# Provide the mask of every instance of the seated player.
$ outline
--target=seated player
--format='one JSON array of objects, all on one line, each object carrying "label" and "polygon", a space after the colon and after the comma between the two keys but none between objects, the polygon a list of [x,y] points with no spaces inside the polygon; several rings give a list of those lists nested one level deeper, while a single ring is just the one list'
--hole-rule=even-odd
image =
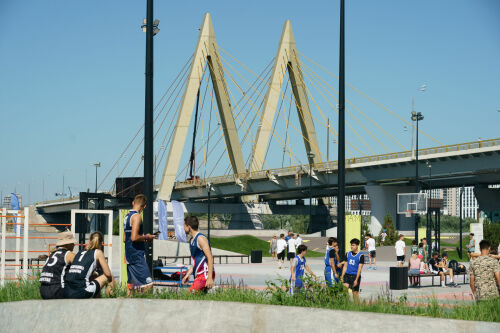
[{"label": "seated player", "polygon": [[303,277],[305,269],[317,280],[316,276],[309,267],[306,263],[305,255],[307,254],[307,246],[303,245],[299,245],[297,248],[297,254],[292,261],[292,264],[290,268],[291,274],[290,280],[291,284],[291,288],[290,292],[293,294],[295,290],[298,290],[304,288]]},{"label": "seated player", "polygon": [[343,282],[344,286],[351,289],[353,293],[353,297],[355,302],[359,302],[359,291],[361,280],[361,274],[362,268],[364,264],[364,256],[358,251],[360,242],[359,239],[354,238],[350,241],[351,249],[346,255],[346,264],[344,265],[341,279]]},{"label": "seated player", "polygon": [[438,258],[440,253],[434,252],[430,261],[429,262],[429,269],[432,274],[435,274],[440,276],[441,285],[444,289],[446,287],[445,282],[445,275],[450,275],[452,281],[451,286],[455,287],[459,286],[454,282],[453,271],[452,269],[448,268],[447,258],[447,254],[443,252],[443,259]]},{"label": "seated player", "polygon": [[71,231],[66,231],[58,234],[58,239],[55,250],[50,255],[47,259],[40,275],[40,294],[43,299],[57,299],[64,298],[64,277],[73,261],[75,254],[72,252],[76,241]]},{"label": "seated player", "polygon": [[[108,283],[113,281],[113,277],[110,269],[104,256],[103,250],[104,237],[101,232],[97,231],[90,235],[89,243],[84,250],[78,252],[75,257],[65,277],[65,289],[64,287],[65,298],[91,298],[100,296],[100,290]],[[103,273],[91,281],[90,278],[97,268],[101,269]]]},{"label": "seated player", "polygon": [[192,238],[190,242],[190,250],[193,261],[193,266],[191,266],[181,283],[185,284],[188,280],[191,274],[194,274],[195,279],[189,290],[194,292],[201,291],[205,292],[209,289],[213,287],[215,275],[212,255],[210,245],[207,238],[198,231],[199,225],[198,217],[190,216],[185,219],[184,228],[185,232],[191,236]]}]

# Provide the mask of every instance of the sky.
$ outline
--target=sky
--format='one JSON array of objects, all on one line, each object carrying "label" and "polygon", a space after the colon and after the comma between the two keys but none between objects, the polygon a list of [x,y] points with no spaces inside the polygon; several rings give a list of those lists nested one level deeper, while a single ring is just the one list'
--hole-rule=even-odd
[{"label": "sky", "polygon": [[[145,36],[140,29],[147,1],[68,1],[2,0],[0,4],[0,101],[2,152],[1,156],[0,189],[3,195],[13,191],[23,194],[24,203],[55,199],[55,192],[79,192],[95,186],[95,168],[90,164],[99,160],[103,166],[98,169],[99,183],[144,121],[144,76]],[[401,117],[408,120],[413,96],[416,110],[422,112],[426,119],[418,126],[444,144],[499,138],[500,109],[500,0],[422,0],[416,1],[384,0],[346,0],[346,81]],[[338,73],[339,1],[186,1],[176,2],[155,0],[155,15],[160,21],[160,32],[155,38],[155,70],[154,95],[157,102],[193,52],[197,41],[199,27],[206,11],[211,13],[218,45],[258,74],[275,55],[283,23],[291,20],[299,52],[314,60],[334,74]],[[345,95],[405,146],[410,146],[411,131],[404,130],[404,124],[352,90],[348,88]],[[276,167],[282,165],[278,147],[270,145],[269,166]],[[335,127],[336,116],[323,100],[320,104]],[[421,134],[421,148],[439,145]],[[296,148],[304,159],[305,151],[298,135],[289,140],[299,140]],[[346,135],[357,147],[363,146],[349,129]],[[323,147],[327,132],[322,130],[317,139]],[[182,165],[186,162],[190,144],[187,138]],[[385,153],[380,145],[372,149],[374,153]],[[112,181],[112,174],[101,189],[107,189]],[[401,149],[388,143],[388,148],[393,152]],[[330,76],[327,80],[336,87],[336,79]],[[317,73],[326,78],[328,74],[316,68]],[[424,93],[417,89],[424,84],[428,87]],[[336,148],[329,155],[336,159]],[[133,175],[134,168],[124,176]],[[373,141],[366,134],[365,141]]]}]

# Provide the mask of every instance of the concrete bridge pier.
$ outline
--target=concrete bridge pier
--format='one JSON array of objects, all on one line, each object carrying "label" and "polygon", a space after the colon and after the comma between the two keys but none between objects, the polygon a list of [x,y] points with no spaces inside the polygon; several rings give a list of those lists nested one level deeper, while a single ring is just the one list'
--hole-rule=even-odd
[{"label": "concrete bridge pier", "polygon": [[474,188],[474,194],[479,206],[479,210],[485,212],[490,219],[494,221],[500,218],[498,215],[500,214],[500,188],[490,188],[486,185],[475,185]]},{"label": "concrete bridge pier", "polygon": [[260,205],[250,204],[242,204],[238,212],[232,213],[231,220],[228,227],[230,229],[263,229],[263,226],[260,214],[265,213],[260,209]]},{"label": "concrete bridge pier", "polygon": [[371,219],[370,230],[374,235],[378,235],[384,223],[384,218],[388,213],[392,216],[395,227],[398,230],[414,230],[414,217],[407,218],[403,215],[397,215],[397,193],[413,193],[416,189],[411,186],[388,186],[372,184],[365,185],[365,190],[369,197],[371,205]]}]

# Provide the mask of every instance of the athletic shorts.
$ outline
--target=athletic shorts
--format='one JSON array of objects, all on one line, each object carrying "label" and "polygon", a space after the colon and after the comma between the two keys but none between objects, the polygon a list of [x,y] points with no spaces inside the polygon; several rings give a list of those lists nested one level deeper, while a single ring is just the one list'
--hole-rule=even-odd
[{"label": "athletic shorts", "polygon": [[146,258],[142,257],[138,260],[134,260],[136,261],[132,264],[127,264],[127,274],[128,278],[127,283],[127,289],[134,289],[146,287],[152,285],[153,281],[148,267],[145,259]]},{"label": "athletic shorts", "polygon": [[355,279],[356,279],[356,275],[346,274],[344,276],[343,282],[349,285],[349,288],[353,290],[351,291],[358,292],[360,287],[361,281],[361,275],[358,280],[358,284],[354,287],[353,287]]},{"label": "athletic shorts", "polygon": [[287,259],[290,260],[295,258],[295,252],[288,252],[287,255]]},{"label": "athletic shorts", "polygon": [[41,285],[40,288],[40,294],[43,300],[44,299],[60,299],[65,298],[64,289],[59,285]]},{"label": "athletic shorts", "polygon": [[100,294],[100,284],[96,281],[91,281],[86,288],[82,289],[73,289],[68,286],[64,287],[65,298],[75,299],[79,299],[92,298]]},{"label": "athletic shorts", "polygon": [[300,277],[296,277],[296,280],[294,281],[291,280],[291,277],[289,281],[291,286],[290,292],[293,294],[294,291],[299,290],[304,288],[304,286],[303,282]]},{"label": "athletic shorts", "polygon": [[278,261],[279,260],[284,260],[285,258],[285,250],[283,250],[283,251],[277,254]]},{"label": "athletic shorts", "polygon": [[397,256],[397,261],[399,261],[404,262],[405,260],[405,256],[403,255],[401,256]]},{"label": "athletic shorts", "polygon": [[376,258],[376,250],[374,250],[372,251],[369,252],[371,258]]},{"label": "athletic shorts", "polygon": [[[204,274],[201,274],[196,277],[191,286],[189,289],[189,291],[206,291],[206,281],[207,281]],[[213,279],[215,279],[215,272],[213,272]]]},{"label": "athletic shorts", "polygon": [[338,276],[336,279],[334,272],[330,266],[326,266],[325,269],[324,274],[326,283],[328,286],[332,286],[334,282],[336,283],[340,281],[340,276],[337,272]]}]

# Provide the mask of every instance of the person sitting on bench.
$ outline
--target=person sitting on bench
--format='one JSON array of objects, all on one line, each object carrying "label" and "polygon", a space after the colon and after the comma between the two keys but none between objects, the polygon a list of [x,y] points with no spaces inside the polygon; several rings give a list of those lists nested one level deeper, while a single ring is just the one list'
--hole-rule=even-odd
[{"label": "person sitting on bench", "polygon": [[458,286],[454,280],[453,270],[448,268],[447,254],[445,253],[442,254],[442,259],[439,258],[438,252],[434,252],[432,258],[429,262],[429,267],[431,274],[435,274],[440,276],[441,287],[446,288],[445,281],[445,275],[449,275],[451,279],[451,286],[456,287]]}]

